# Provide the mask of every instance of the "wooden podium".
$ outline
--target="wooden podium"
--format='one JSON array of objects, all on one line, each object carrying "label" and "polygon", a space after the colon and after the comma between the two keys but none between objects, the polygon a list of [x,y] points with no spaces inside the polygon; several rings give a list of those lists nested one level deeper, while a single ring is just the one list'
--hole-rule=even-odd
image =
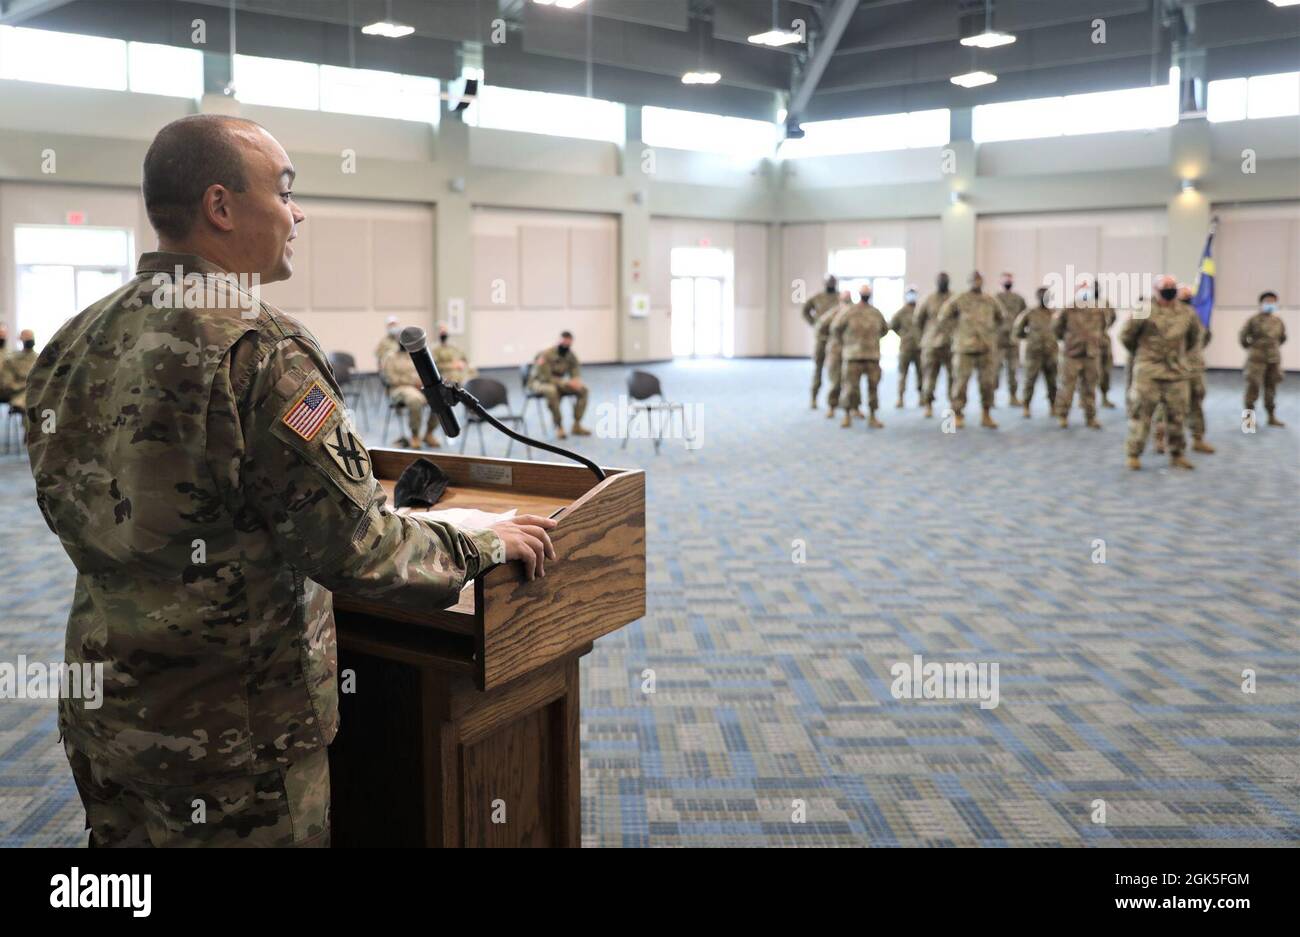
[{"label": "wooden podium", "polygon": [[418,613],[377,602],[335,594],[340,673],[355,672],[355,693],[340,693],[340,731],[330,749],[333,846],[579,846],[580,842],[579,660],[595,639],[645,615],[645,476],[641,470],[607,469],[603,483],[582,466],[372,448],[373,471],[391,497],[394,482],[409,463],[423,456],[438,465],[452,480],[436,508],[465,507],[559,517],[550,535],[559,559],[546,563],[546,576],[528,582],[518,562],[498,566],[466,585],[455,606]]}]

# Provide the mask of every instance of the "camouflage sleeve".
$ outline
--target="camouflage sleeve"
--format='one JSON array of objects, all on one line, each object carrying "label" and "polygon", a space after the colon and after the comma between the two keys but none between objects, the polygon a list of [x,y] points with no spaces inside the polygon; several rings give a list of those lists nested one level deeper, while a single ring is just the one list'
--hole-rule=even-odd
[{"label": "camouflage sleeve", "polygon": [[814,300],[810,299],[803,304],[801,312],[804,319],[811,326],[815,326],[817,319],[815,312],[815,305]]},{"label": "camouflage sleeve", "polygon": [[1244,348],[1249,348],[1252,340],[1252,332],[1253,316],[1250,320],[1249,318],[1239,331],[1239,344]]},{"label": "camouflage sleeve", "polygon": [[937,318],[939,322],[944,323],[959,316],[960,311],[955,301],[955,296],[943,303],[939,310]]},{"label": "camouflage sleeve", "polygon": [[1145,321],[1131,316],[1124,324],[1121,330],[1120,337],[1121,344],[1131,353],[1135,353],[1140,333]]},{"label": "camouflage sleeve", "polygon": [[1011,331],[1014,338],[1019,339],[1027,338],[1028,322],[1028,309],[1018,315],[1012,325]]},{"label": "camouflage sleeve", "polygon": [[1067,311],[1063,309],[1056,316],[1053,321],[1053,332],[1058,340],[1064,340],[1068,322],[1067,315]]},{"label": "camouflage sleeve", "polygon": [[581,365],[579,360],[574,353],[570,350],[569,357],[570,366],[568,376],[572,379],[577,379],[581,377]]},{"label": "camouflage sleeve", "polygon": [[464,583],[494,564],[504,562],[504,544],[493,530],[465,531],[447,523],[423,521],[390,512],[385,505],[386,496],[372,474],[369,456],[352,426],[322,352],[308,337],[294,336],[273,343],[264,336],[255,353],[252,340],[239,343],[215,381],[209,411],[209,462],[224,475],[226,497],[239,514],[264,526],[286,564],[331,590],[390,601],[415,608],[444,607],[455,602]]},{"label": "camouflage sleeve", "polygon": [[901,335],[901,325],[902,311],[901,309],[895,313],[888,323],[888,329],[896,333]]},{"label": "camouflage sleeve", "polygon": [[916,313],[915,324],[915,328],[918,333],[923,333],[929,317],[929,306],[927,302],[921,306]]},{"label": "camouflage sleeve", "polygon": [[1278,342],[1279,346],[1287,341],[1287,335],[1284,322],[1280,322],[1281,329],[1280,329]]}]

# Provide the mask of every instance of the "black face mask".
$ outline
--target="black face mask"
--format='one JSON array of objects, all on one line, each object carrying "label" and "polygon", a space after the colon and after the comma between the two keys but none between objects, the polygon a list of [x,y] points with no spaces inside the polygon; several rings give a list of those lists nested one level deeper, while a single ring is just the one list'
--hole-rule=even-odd
[{"label": "black face mask", "polygon": [[949,288],[949,281],[945,278],[940,278],[937,282],[937,287],[939,292],[947,292]]},{"label": "black face mask", "polygon": [[1177,292],[1177,288],[1166,288],[1160,290],[1159,293],[1162,299],[1169,301],[1175,299]]},{"label": "black face mask", "polygon": [[1013,281],[1003,281],[1002,285],[1005,290],[1011,290],[1013,286]]},{"label": "black face mask", "polygon": [[6,339],[4,338],[0,338],[0,349],[4,348],[6,343]]},{"label": "black face mask", "polygon": [[35,340],[30,340],[22,342],[24,349],[29,351],[34,350],[35,344]]},{"label": "black face mask", "polygon": [[445,344],[448,339],[448,335],[445,333],[440,333],[439,338],[440,343]]},{"label": "black face mask", "polygon": [[565,345],[558,345],[558,351],[561,356],[569,354],[569,346]]}]

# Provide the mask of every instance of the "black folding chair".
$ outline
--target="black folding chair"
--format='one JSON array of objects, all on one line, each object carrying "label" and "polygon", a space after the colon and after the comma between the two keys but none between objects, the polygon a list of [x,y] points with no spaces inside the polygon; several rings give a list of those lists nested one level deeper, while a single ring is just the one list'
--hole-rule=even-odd
[{"label": "black folding chair", "polygon": [[[629,404],[629,424],[623,438],[622,448],[626,449],[630,435],[630,426],[638,413],[645,413],[648,436],[656,421],[652,418],[652,414],[667,414],[667,422],[671,431],[673,413],[678,411],[682,413],[683,437],[686,430],[685,407],[683,403],[668,402],[664,397],[658,377],[649,372],[634,370],[627,376],[627,387],[628,395],[633,402]],[[652,435],[655,453],[659,453],[663,437],[663,419],[658,419],[658,432]],[[654,397],[659,399],[651,402]]]},{"label": "black folding chair", "polygon": [[343,393],[344,406],[350,406],[353,411],[360,413],[367,429],[369,425],[369,416],[363,392],[364,388],[359,379],[355,377],[356,366],[355,359],[351,354],[344,352],[334,352],[329,355],[329,361],[335,377]]},{"label": "black folding chair", "polygon": [[[515,427],[524,435],[529,435],[525,415],[510,412],[508,392],[504,384],[492,378],[478,377],[470,380],[463,385],[466,391],[478,399],[484,409],[490,411],[499,406],[505,406],[507,412],[503,414],[492,413],[493,417],[501,422]],[[470,427],[477,427],[481,454],[486,455],[483,425],[486,421],[474,411],[466,408],[466,425],[462,431],[460,452],[464,453],[467,444]],[[504,457],[509,458],[514,442],[511,437]],[[530,446],[525,445],[529,460],[533,460]]]}]

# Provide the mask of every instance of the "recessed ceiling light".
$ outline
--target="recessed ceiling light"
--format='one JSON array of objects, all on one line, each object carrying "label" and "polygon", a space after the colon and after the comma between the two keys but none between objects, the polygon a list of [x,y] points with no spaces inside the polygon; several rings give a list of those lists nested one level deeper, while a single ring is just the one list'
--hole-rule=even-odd
[{"label": "recessed ceiling light", "polygon": [[411,34],[415,31],[414,27],[396,22],[386,21],[377,21],[362,28],[363,33],[369,35],[375,35],[394,39],[403,37]]},{"label": "recessed ceiling light", "polygon": [[997,81],[997,76],[993,74],[983,71],[973,71],[964,74],[951,77],[950,81],[954,84],[964,88],[973,88],[993,83]]},{"label": "recessed ceiling light", "polygon": [[1016,42],[1016,35],[989,29],[978,34],[962,38],[960,42],[964,46],[988,49],[1010,44]]},{"label": "recessed ceiling light", "polygon": [[1269,0],[1274,5],[1280,7],[1286,7],[1300,5],[1300,0]]},{"label": "recessed ceiling light", "polygon": [[585,0],[533,0],[537,5],[548,6],[555,6],[562,9],[571,9],[581,4]]},{"label": "recessed ceiling light", "polygon": [[768,31],[748,36],[748,42],[755,44],[777,47],[798,43],[802,41],[800,34],[789,30],[774,29]]},{"label": "recessed ceiling light", "polygon": [[715,84],[720,80],[721,76],[719,72],[713,71],[691,71],[683,74],[681,81],[685,84],[701,84],[708,85]]}]

